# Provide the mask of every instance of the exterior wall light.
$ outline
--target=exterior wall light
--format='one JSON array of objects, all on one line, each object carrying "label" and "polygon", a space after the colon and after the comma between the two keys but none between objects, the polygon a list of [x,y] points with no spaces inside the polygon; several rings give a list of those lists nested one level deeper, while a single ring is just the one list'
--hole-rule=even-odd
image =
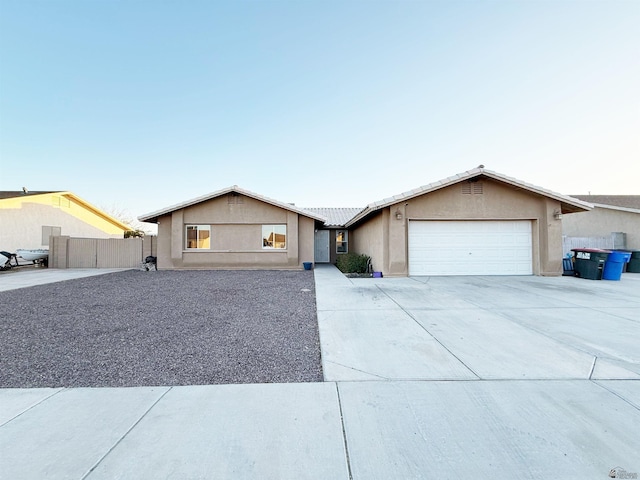
[{"label": "exterior wall light", "polygon": [[403,216],[401,212],[398,210],[397,212],[396,210],[395,216],[397,220],[402,220]]},{"label": "exterior wall light", "polygon": [[561,220],[562,218],[562,214],[560,210],[556,210],[554,213],[554,218],[557,220]]}]

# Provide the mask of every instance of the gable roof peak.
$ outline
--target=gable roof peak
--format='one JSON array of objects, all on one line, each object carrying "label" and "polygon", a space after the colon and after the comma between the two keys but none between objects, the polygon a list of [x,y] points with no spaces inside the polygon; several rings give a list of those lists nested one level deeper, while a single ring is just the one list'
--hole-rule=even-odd
[{"label": "gable roof peak", "polygon": [[270,198],[242,188],[237,185],[232,186],[204,195],[192,199],[184,202],[167,207],[163,209],[139,216],[138,221],[155,223],[160,216],[200,203],[231,193],[237,193],[272,205],[280,208],[294,212],[319,221],[325,221],[325,218],[313,213],[297,207],[291,204]]},{"label": "gable roof peak", "polygon": [[592,210],[593,206],[587,202],[540,187],[487,169],[482,164],[475,168],[429,184],[421,186],[409,191],[371,203],[360,212],[347,222],[346,226],[349,227],[376,211],[403,201],[407,201],[413,198],[468,180],[478,177],[484,177],[492,179],[532,193],[552,198],[560,202],[562,206],[562,213],[569,213]]}]

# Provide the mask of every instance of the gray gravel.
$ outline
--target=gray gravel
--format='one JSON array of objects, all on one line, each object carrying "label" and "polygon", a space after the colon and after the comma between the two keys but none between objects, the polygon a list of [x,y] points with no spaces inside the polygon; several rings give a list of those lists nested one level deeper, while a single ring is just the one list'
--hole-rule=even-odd
[{"label": "gray gravel", "polygon": [[322,377],[313,274],[307,271],[169,271],[147,272],[131,270],[122,272],[38,286],[0,293],[0,387],[105,387],[323,381]]}]

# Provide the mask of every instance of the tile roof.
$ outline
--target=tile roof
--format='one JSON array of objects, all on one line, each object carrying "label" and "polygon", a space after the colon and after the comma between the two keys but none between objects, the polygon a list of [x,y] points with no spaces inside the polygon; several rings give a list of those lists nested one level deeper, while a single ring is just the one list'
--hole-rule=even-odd
[{"label": "tile roof", "polygon": [[418,196],[467,180],[477,177],[484,177],[493,179],[534,193],[552,198],[561,202],[562,213],[571,213],[591,210],[593,206],[581,200],[565,195],[510,177],[501,174],[484,168],[482,165],[469,171],[452,176],[436,182],[425,185],[403,193],[371,203],[349,221],[346,225],[348,227],[363,219],[373,212],[400,202],[409,200]]},{"label": "tile roof", "polygon": [[356,208],[305,208],[303,209],[326,218],[325,225],[327,227],[343,227],[352,218],[362,210],[361,206]]},{"label": "tile roof", "polygon": [[594,204],[614,206],[640,210],[640,195],[570,195],[573,197]]},{"label": "tile roof", "polygon": [[15,198],[43,194],[56,193],[61,191],[29,191],[26,193],[21,190],[19,191],[0,191],[0,199]]},{"label": "tile roof", "polygon": [[143,222],[149,222],[153,223],[157,221],[159,217],[184,208],[233,192],[285,209],[314,219],[325,222],[325,218],[314,213],[300,208],[292,204],[283,202],[263,196],[259,194],[241,188],[236,185],[235,185],[174,205],[165,208],[154,212],[139,216],[137,219]]}]

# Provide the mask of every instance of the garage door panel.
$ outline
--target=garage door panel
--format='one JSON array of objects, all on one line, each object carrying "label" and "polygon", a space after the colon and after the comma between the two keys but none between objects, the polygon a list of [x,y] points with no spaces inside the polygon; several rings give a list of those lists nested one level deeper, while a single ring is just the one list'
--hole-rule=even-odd
[{"label": "garage door panel", "polygon": [[530,221],[409,221],[409,275],[532,275],[532,241]]}]

